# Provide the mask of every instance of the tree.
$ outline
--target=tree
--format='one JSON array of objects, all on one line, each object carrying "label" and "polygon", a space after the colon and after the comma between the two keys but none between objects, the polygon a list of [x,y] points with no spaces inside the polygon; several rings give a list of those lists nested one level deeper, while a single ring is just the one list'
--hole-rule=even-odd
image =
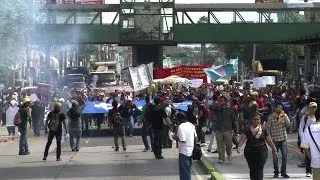
[{"label": "tree", "polygon": [[33,4],[33,0],[1,0],[0,17],[0,73],[1,78],[0,80],[2,83],[6,79],[6,75],[10,74],[10,68],[13,68],[21,62],[25,62],[26,55],[27,35],[33,26],[34,22],[34,16],[38,9],[37,5]]}]

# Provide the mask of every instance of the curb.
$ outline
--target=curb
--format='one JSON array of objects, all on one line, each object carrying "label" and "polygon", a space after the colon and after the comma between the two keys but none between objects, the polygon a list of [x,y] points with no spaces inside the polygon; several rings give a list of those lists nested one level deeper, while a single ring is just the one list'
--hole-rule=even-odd
[{"label": "curb", "polygon": [[205,154],[203,151],[203,154],[199,162],[200,165],[204,171],[210,175],[210,180],[224,180],[225,178],[216,170],[212,164],[207,158],[206,156],[205,158]]},{"label": "curb", "polygon": [[18,139],[15,137],[1,137],[0,135],[0,143],[2,144],[15,141]]}]

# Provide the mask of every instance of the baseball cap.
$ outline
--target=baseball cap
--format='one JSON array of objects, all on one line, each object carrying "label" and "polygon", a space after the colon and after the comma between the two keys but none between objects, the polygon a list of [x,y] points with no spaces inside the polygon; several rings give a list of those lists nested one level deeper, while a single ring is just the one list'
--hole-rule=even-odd
[{"label": "baseball cap", "polygon": [[317,107],[317,103],[315,102],[310,102],[309,105],[309,107]]}]

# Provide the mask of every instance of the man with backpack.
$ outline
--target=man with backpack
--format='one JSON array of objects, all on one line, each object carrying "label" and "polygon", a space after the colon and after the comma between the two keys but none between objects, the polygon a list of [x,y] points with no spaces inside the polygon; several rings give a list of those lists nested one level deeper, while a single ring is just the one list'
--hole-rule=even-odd
[{"label": "man with backpack", "polygon": [[124,128],[123,117],[122,119],[118,108],[118,102],[115,100],[114,99],[112,103],[113,109],[110,110],[108,114],[108,119],[110,120],[110,124],[113,129],[114,135],[115,151],[119,151],[119,147],[118,138],[120,135],[122,142],[123,150],[126,151],[126,145],[124,135]]},{"label": "man with backpack", "polygon": [[17,116],[19,112],[19,117],[15,117],[15,119],[18,118],[18,119],[20,118],[21,120],[19,124],[16,123],[14,124],[18,126],[19,133],[20,131],[19,149],[19,155],[29,155],[30,153],[27,140],[27,136],[28,122],[31,129],[31,113],[29,108],[31,105],[31,101],[29,97],[25,97],[23,100],[23,103],[16,116]]},{"label": "man with backpack", "polygon": [[[316,123],[316,120],[315,113],[317,109],[317,103],[313,102],[310,102],[307,109],[305,114],[300,121],[299,130],[299,134],[301,141],[303,141],[305,130],[312,124]],[[305,154],[306,172],[306,177],[311,177],[312,172],[311,163],[311,159]]]},{"label": "man with backpack", "polygon": [[49,151],[49,149],[52,143],[53,138],[55,137],[56,139],[57,146],[56,155],[56,159],[57,161],[61,161],[60,154],[61,156],[61,149],[62,129],[62,123],[65,130],[65,133],[68,134],[66,123],[66,115],[62,112],[61,111],[61,103],[57,102],[54,105],[54,109],[48,115],[45,124],[45,133],[47,134],[48,132],[47,127],[49,130],[48,138],[45,149],[44,154],[43,160],[45,161],[47,158]]}]

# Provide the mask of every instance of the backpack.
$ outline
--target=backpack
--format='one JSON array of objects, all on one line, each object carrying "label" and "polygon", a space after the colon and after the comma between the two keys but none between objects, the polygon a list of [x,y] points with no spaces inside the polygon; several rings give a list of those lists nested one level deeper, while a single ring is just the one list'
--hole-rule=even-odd
[{"label": "backpack", "polygon": [[50,114],[50,118],[49,116],[50,120],[48,126],[49,130],[51,131],[55,131],[59,130],[60,124],[60,122],[59,117],[60,113],[58,114],[51,112]]},{"label": "backpack", "polygon": [[202,156],[202,150],[200,146],[200,145],[195,143],[194,148],[192,154],[192,159],[195,160],[200,160]]},{"label": "backpack", "polygon": [[21,115],[20,117],[20,112],[18,111],[15,116],[13,122],[13,123],[15,126],[19,126],[22,122]]}]

